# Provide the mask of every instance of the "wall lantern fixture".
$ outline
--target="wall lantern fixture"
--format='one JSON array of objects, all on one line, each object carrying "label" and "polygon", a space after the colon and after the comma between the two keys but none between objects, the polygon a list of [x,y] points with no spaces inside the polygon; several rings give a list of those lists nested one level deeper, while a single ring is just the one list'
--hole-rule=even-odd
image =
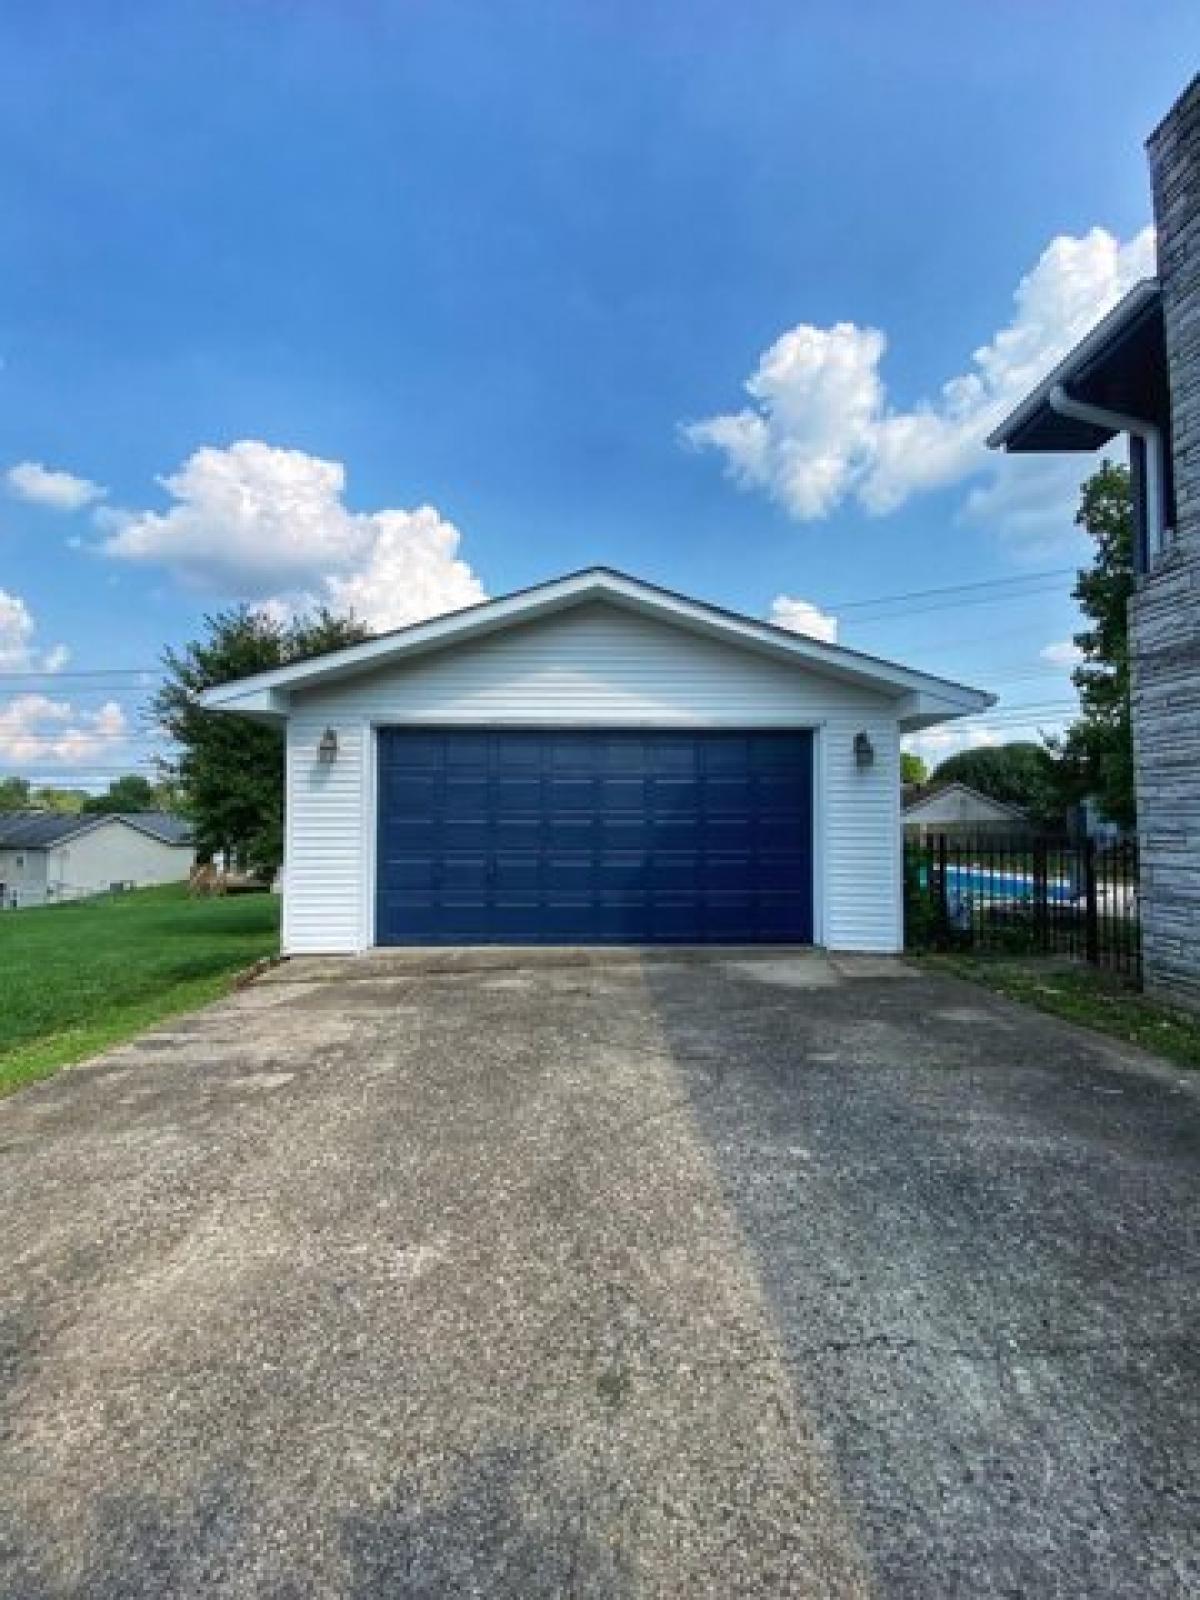
[{"label": "wall lantern fixture", "polygon": [[322,734],[317,747],[318,760],[321,764],[330,765],[336,761],[338,750],[337,732],[331,727],[327,727]]},{"label": "wall lantern fixture", "polygon": [[855,735],[853,744],[855,761],[858,768],[862,770],[868,769],[873,765],[875,753],[873,745],[866,731],[860,731]]}]

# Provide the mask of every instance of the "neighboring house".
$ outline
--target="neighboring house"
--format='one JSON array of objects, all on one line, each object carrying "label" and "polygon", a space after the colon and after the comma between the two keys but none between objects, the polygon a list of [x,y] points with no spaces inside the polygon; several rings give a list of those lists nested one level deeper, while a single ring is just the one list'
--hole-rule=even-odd
[{"label": "neighboring house", "polygon": [[988,694],[685,598],[610,570],[592,569],[206,692],[206,707],[286,723],[287,761],[283,941],[286,952],[352,952],[376,945],[816,942],[843,949],[895,951],[903,942],[899,772],[901,734],[988,708]]},{"label": "neighboring house", "polygon": [[11,909],[94,894],[118,886],[145,886],[187,879],[194,860],[190,825],[165,813],[67,814],[28,810],[0,813],[0,908]]},{"label": "neighboring house", "polygon": [[1140,850],[1143,967],[1146,984],[1200,1008],[1200,76],[1184,93],[1148,142],[1157,238],[1158,277],[1136,286],[990,436],[989,444],[1015,452],[1093,451],[1126,433],[1135,492],[1137,589],[1129,612],[1135,776]]},{"label": "neighboring house", "polygon": [[921,839],[942,834],[964,838],[1022,835],[1030,831],[1029,816],[1023,809],[994,799],[961,782],[935,782],[922,787],[914,786],[903,795],[902,819],[905,837]]}]

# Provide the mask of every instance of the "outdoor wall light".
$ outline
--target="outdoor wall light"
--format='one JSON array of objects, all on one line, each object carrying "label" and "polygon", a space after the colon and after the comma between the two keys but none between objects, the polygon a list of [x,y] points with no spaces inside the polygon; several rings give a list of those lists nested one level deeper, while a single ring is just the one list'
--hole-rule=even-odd
[{"label": "outdoor wall light", "polygon": [[336,761],[338,750],[337,732],[331,727],[327,727],[322,734],[317,747],[318,760],[321,764],[330,765]]},{"label": "outdoor wall light", "polygon": [[860,731],[855,735],[853,744],[855,761],[858,768],[864,770],[869,768],[873,765],[875,753],[873,745],[866,731]]}]

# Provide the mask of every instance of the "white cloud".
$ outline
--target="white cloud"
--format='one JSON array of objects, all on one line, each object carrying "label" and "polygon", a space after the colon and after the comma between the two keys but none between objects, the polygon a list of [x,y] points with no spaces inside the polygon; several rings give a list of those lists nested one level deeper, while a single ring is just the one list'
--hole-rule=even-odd
[{"label": "white cloud", "polygon": [[1068,668],[1072,667],[1083,660],[1083,652],[1072,639],[1048,643],[1039,652],[1040,658],[1053,665]]},{"label": "white cloud", "polygon": [[[991,483],[970,497],[967,514],[991,521],[1019,517],[1021,507],[1007,504],[1008,484],[1025,464],[989,454],[983,442],[988,432],[1135,281],[1154,271],[1153,234],[1149,228],[1124,243],[1099,227],[1080,237],[1058,236],[1015,289],[1013,318],[986,344],[974,352],[967,372],[946,380],[936,397],[904,409],[891,404],[880,371],[888,340],[880,330],[843,321],[827,329],[801,323],[786,332],[765,352],[745,385],[751,404],[741,410],[684,425],[685,442],[722,453],[729,475],[743,488],[765,491],[799,522],[821,519],[849,500],[875,516],[893,511],[916,493],[949,486],[986,470]],[[1071,506],[1054,510],[1042,503],[1041,522],[1052,516],[1071,529]],[[1028,482],[1028,514],[1047,484]],[[1073,471],[1058,464],[1056,482]],[[1072,489],[1083,474],[1075,468]]]},{"label": "white cloud", "polygon": [[225,448],[207,447],[196,450],[179,471],[160,480],[174,503],[165,511],[104,512],[99,517],[105,553],[124,560],[160,563],[195,585],[289,609],[319,601],[342,611],[352,606],[359,618],[376,629],[397,626],[481,600],[485,591],[469,566],[457,556],[460,532],[432,507],[355,512],[344,503],[345,469],[341,463],[247,439]]},{"label": "white cloud", "polygon": [[61,511],[75,511],[104,498],[107,491],[100,485],[66,471],[50,469],[37,462],[23,461],[8,469],[5,479],[10,493],[23,500]]},{"label": "white cloud", "polygon": [[35,649],[36,623],[24,600],[16,595],[0,589],[0,670],[11,672],[58,672],[65,666],[70,654],[66,646],[59,643],[43,653]]},{"label": "white cloud", "polygon": [[95,710],[78,709],[68,701],[37,694],[22,694],[0,705],[0,761],[10,764],[44,767],[49,764],[76,766],[119,753],[128,735],[128,721],[120,704],[110,700]]},{"label": "white cloud", "polygon": [[836,643],[838,634],[838,619],[834,616],[823,612],[815,603],[780,593],[773,602],[769,619],[773,624],[827,642]]},{"label": "white cloud", "polygon": [[1002,530],[1005,537],[1027,560],[1065,559],[1068,545],[1078,545],[1080,555],[1088,545],[1088,537],[1075,523],[1081,481],[1095,469],[1096,463],[1090,455],[1036,455],[994,456],[989,462],[989,476],[968,491],[961,509],[961,521]]}]

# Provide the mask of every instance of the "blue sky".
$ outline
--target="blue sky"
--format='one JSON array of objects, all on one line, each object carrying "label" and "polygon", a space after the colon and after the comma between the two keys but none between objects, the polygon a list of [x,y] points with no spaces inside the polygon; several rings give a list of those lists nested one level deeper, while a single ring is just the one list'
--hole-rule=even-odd
[{"label": "blue sky", "polygon": [[[72,674],[148,667],[224,600],[352,603],[379,626],[599,562],[753,613],[823,627],[807,606],[840,613],[841,639],[999,690],[1006,710],[973,738],[1056,722],[1069,692],[1065,666],[1040,654],[1073,631],[1068,575],[1085,550],[1070,528],[1072,494],[1090,459],[1011,464],[984,458],[978,444],[991,419],[1151,261],[1144,139],[1200,59],[1200,14],[1192,2],[812,4],[426,3],[47,3],[0,18],[0,472],[0,769],[93,776],[147,756],[136,682]],[[979,605],[871,607],[851,604],[940,585],[1026,577]]]}]

